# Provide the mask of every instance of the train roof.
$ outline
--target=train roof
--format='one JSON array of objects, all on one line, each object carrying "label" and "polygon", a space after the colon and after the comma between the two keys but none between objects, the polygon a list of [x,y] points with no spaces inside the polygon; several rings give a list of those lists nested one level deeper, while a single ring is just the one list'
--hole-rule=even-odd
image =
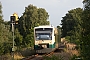
[{"label": "train roof", "polygon": [[54,28],[54,26],[50,25],[44,25],[42,26],[34,27],[35,29],[40,28]]}]

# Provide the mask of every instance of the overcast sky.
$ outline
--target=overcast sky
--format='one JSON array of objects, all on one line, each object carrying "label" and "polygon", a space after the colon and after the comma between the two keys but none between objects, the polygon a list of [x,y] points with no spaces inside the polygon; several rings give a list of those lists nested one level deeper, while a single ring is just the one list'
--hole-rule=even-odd
[{"label": "overcast sky", "polygon": [[2,8],[3,12],[3,18],[4,20],[8,20],[9,22],[10,18],[10,14],[11,15],[15,12],[17,12],[19,16],[21,16],[25,9],[25,7],[26,7],[30,4],[34,4],[32,5],[36,6],[40,8],[44,8],[49,14],[49,18],[50,24],[54,25],[55,26],[59,25],[63,16],[65,16],[65,15],[69,10],[74,9],[79,7],[82,8],[83,6],[82,1],[84,0],[0,0],[2,4],[3,10]]}]

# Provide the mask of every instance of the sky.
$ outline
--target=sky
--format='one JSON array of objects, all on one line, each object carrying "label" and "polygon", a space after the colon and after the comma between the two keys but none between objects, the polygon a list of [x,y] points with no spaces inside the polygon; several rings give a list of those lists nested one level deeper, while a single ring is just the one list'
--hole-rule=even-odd
[{"label": "sky", "polygon": [[59,26],[57,25],[61,24],[62,17],[65,16],[65,15],[69,10],[77,8],[83,8],[83,4],[82,1],[84,0],[0,0],[2,4],[3,18],[5,21],[9,21],[10,20],[10,16],[15,12],[18,13],[19,17],[23,15],[21,14],[24,13],[25,7],[26,7],[30,4],[31,4],[38,7],[39,8],[43,8],[47,11],[49,15],[49,19],[47,19],[51,22],[49,23],[52,24],[54,26]]}]

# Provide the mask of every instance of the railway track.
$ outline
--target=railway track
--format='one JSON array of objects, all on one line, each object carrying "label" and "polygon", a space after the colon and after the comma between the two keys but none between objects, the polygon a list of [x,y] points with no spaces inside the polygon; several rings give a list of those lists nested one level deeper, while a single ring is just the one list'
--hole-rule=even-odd
[{"label": "railway track", "polygon": [[44,60],[43,57],[44,56],[49,56],[53,54],[53,52],[46,54],[39,54],[33,55],[23,59],[21,60]]},{"label": "railway track", "polygon": [[[65,51],[67,50],[64,51],[64,47],[65,48],[63,45],[59,47],[59,48],[54,51],[50,53],[44,54],[36,54],[23,59],[21,60],[44,60],[43,56],[48,56],[49,57],[53,55],[57,56],[61,55],[59,56],[64,58],[62,59],[64,60],[69,60],[70,56],[71,58],[71,51],[72,51],[74,50],[69,50],[70,52]],[[75,52],[73,52],[73,53],[74,53]],[[58,58],[59,58],[60,57],[58,57]]]},{"label": "railway track", "polygon": [[56,50],[49,53],[41,54],[37,54],[30,56],[26,58],[21,59],[23,60],[44,60],[43,56],[48,56],[49,57],[56,54],[56,55],[62,52],[64,52],[64,48],[63,45],[57,49]]},{"label": "railway track", "polygon": [[26,58],[21,59],[23,60],[44,60],[43,56],[48,56],[48,57],[56,53],[59,53],[64,50],[60,48],[52,52],[44,54],[37,54],[30,56]]}]

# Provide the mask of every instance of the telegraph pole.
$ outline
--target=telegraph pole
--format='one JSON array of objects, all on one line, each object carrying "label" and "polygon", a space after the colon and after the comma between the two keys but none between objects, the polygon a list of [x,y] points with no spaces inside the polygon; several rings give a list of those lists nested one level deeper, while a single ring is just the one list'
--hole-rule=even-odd
[{"label": "telegraph pole", "polygon": [[15,52],[14,45],[14,30],[15,20],[15,16],[10,16],[11,25],[12,31],[13,41],[13,45],[12,49],[13,55],[12,53],[13,60],[14,60],[14,50]]},{"label": "telegraph pole", "polygon": [[14,43],[14,27],[15,23],[12,23],[12,28],[13,40],[13,49],[12,47],[13,55],[13,60],[14,60],[14,50],[15,52]]},{"label": "telegraph pole", "polygon": [[14,35],[15,25],[18,24],[18,16],[15,12],[12,17],[11,15],[10,18],[12,31],[13,41],[13,45],[12,49],[13,55],[12,54],[13,60],[14,60],[14,50],[15,52],[14,43],[15,43],[14,40]]}]

